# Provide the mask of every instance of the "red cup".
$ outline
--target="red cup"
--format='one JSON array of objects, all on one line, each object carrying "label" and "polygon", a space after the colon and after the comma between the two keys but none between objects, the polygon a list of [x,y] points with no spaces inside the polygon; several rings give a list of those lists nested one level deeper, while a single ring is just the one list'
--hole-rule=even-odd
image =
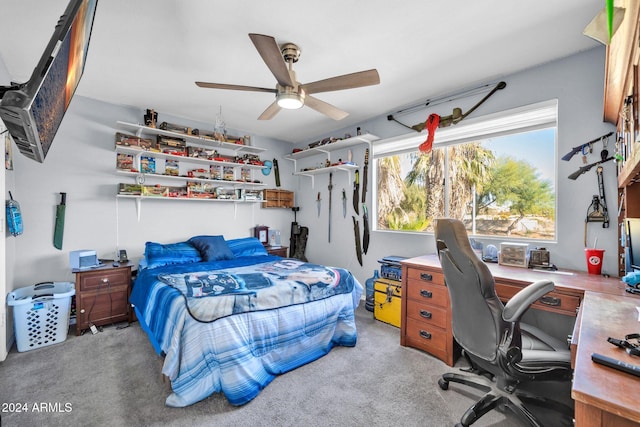
[{"label": "red cup", "polygon": [[595,249],[587,248],[585,250],[588,272],[590,274],[600,275],[602,270],[603,255],[605,251],[601,249]]}]

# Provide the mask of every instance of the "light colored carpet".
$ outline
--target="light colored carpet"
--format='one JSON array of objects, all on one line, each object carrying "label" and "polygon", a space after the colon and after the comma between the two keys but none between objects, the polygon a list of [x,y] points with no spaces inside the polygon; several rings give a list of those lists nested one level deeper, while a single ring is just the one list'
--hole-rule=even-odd
[{"label": "light colored carpet", "polygon": [[[163,405],[169,391],[160,374],[160,359],[154,352],[146,336],[136,322],[127,328],[105,327],[103,332],[76,337],[73,330],[66,342],[18,354],[14,347],[4,362],[0,363],[0,426],[212,426],[453,426],[468,407],[480,396],[479,392],[452,383],[448,391],[442,391],[437,384],[438,376],[453,369],[424,352],[400,346],[399,329],[377,321],[361,305],[357,311],[358,342],[355,348],[336,347],[325,357],[276,378],[256,399],[241,407],[233,407],[220,393],[186,408],[170,408]],[[510,412],[492,411],[474,425],[501,427],[522,426]],[[27,409],[23,412],[9,411],[11,403]],[[34,411],[43,404],[48,411]]]}]

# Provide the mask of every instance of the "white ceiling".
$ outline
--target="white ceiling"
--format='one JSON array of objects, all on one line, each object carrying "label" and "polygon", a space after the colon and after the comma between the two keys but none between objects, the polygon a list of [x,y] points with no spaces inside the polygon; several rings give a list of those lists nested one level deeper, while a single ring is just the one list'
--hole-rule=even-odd
[{"label": "white ceiling", "polygon": [[[392,3],[386,0],[306,0],[99,0],[87,64],[77,94],[113,103],[155,109],[161,122],[163,113],[213,123],[221,106],[227,127],[292,142],[304,142],[379,115],[386,115],[403,107],[480,83],[494,82],[502,76],[594,47],[598,43],[582,34],[582,30],[604,5],[605,0],[457,0],[451,1],[403,0]],[[272,35],[278,43],[294,42],[302,49],[301,59],[294,66],[299,82],[306,83],[338,75],[375,68],[380,73],[381,85],[342,91],[317,94],[318,98],[350,113],[343,121],[334,121],[307,107],[300,110],[283,110],[271,121],[258,121],[257,117],[274,99],[270,93],[242,92],[197,88],[194,80],[275,88],[275,80],[252,44],[248,33]],[[28,79],[51,35],[55,24],[67,5],[67,0],[0,0],[0,56],[14,82]]]}]

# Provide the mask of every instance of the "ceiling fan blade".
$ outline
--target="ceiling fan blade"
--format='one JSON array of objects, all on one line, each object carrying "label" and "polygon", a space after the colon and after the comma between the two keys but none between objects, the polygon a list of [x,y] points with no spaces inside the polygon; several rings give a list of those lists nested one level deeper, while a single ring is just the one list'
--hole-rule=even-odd
[{"label": "ceiling fan blade", "polygon": [[275,100],[272,104],[267,107],[264,111],[258,118],[258,120],[269,120],[273,118],[281,109],[281,108],[277,103]]},{"label": "ceiling fan blade", "polygon": [[342,120],[350,114],[332,105],[318,99],[312,96],[307,95],[305,99],[305,105],[335,120]]},{"label": "ceiling fan blade", "polygon": [[294,86],[286,64],[283,59],[281,51],[274,38],[270,36],[258,34],[248,34],[265,63],[281,86]]},{"label": "ceiling fan blade", "polygon": [[309,94],[355,88],[379,84],[380,80],[379,75],[376,69],[342,75],[302,85],[306,93]]},{"label": "ceiling fan blade", "polygon": [[260,92],[277,93],[276,89],[272,88],[267,88],[248,86],[241,85],[223,84],[196,81],[195,84],[200,87],[204,88],[225,89],[233,90],[250,91]]}]

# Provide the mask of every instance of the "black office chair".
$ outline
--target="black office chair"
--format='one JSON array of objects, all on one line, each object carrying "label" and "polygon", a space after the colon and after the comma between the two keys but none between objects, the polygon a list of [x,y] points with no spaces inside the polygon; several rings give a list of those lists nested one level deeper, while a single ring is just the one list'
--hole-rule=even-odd
[{"label": "black office chair", "polygon": [[520,322],[521,317],[536,300],[555,288],[553,282],[546,280],[538,281],[524,288],[503,305],[496,293],[494,279],[486,264],[476,255],[471,246],[463,222],[446,218],[436,220],[435,235],[438,252],[450,298],[453,335],[471,366],[465,371],[472,373],[445,373],[438,382],[441,389],[448,390],[449,382],[462,383],[487,393],[465,412],[457,426],[468,426],[498,405],[507,407],[531,426],[543,426],[540,420],[525,406],[525,402],[532,403],[557,411],[561,417],[554,419],[554,425],[572,425],[573,409],[556,401],[522,390],[522,386],[533,381],[567,381],[571,380],[570,354],[567,343],[550,336],[537,328]]}]

